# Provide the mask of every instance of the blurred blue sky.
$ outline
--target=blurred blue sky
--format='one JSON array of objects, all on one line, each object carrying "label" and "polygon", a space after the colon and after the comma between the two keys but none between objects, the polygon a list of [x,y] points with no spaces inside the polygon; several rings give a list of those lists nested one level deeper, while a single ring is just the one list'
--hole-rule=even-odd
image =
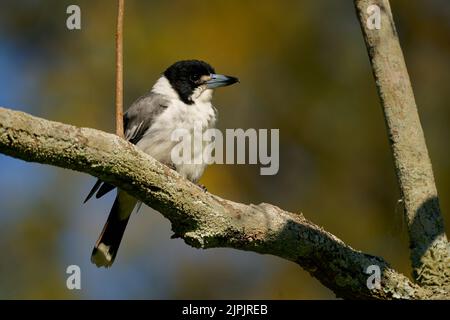
[{"label": "blurred blue sky", "polygon": [[[27,55],[28,51],[22,49],[13,41],[0,32],[0,70],[3,70],[0,74],[0,105],[11,108],[28,112],[32,112],[33,108],[32,102],[38,101],[39,97],[39,72],[31,72],[26,66],[30,59],[35,59],[34,55]],[[51,168],[42,166],[37,164],[29,164],[0,154],[0,211],[3,221],[8,221],[21,218],[16,214],[24,211],[20,209],[23,201],[16,197],[16,192],[21,191],[23,195],[31,195],[38,198],[40,197],[39,190],[45,193],[45,189],[42,188],[42,184],[46,181],[50,180],[54,173]]]}]

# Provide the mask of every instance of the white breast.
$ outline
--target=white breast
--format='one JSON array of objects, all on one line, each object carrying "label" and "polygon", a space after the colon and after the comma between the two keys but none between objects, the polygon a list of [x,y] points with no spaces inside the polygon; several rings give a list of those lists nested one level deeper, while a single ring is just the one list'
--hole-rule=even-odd
[{"label": "white breast", "polygon": [[[168,81],[165,77],[161,77],[152,89],[155,93],[162,94],[168,98],[169,103],[166,110],[156,119],[152,125],[146,132],[144,137],[137,143],[137,147],[149,154],[159,161],[168,165],[172,164],[171,156],[171,152],[177,142],[171,140],[172,134],[176,129],[185,129],[193,133],[194,126],[201,126],[203,132],[208,129],[214,127],[216,122],[216,111],[211,102],[212,94],[211,90],[199,91],[197,95],[194,94],[193,104],[188,105],[179,100],[177,93],[173,90]],[[176,165],[176,169],[181,175],[190,180],[195,182],[199,180],[207,164],[201,164],[184,164]],[[192,139],[203,139],[198,135],[191,135]],[[203,141],[198,141],[199,145],[203,145]],[[193,153],[193,157],[199,156]]]}]

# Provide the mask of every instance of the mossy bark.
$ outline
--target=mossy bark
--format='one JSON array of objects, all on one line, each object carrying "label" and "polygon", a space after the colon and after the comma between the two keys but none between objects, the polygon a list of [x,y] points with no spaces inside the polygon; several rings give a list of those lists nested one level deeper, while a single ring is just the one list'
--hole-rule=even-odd
[{"label": "mossy bark", "polygon": [[[39,118],[20,112],[0,108],[0,152],[23,160],[47,164],[90,174],[119,187],[155,209],[171,221],[175,237],[181,237],[190,245],[201,248],[226,247],[278,256],[296,263],[308,271],[326,286],[335,292],[338,297],[357,299],[418,299],[435,298],[434,293],[411,282],[408,278],[392,269],[383,259],[355,250],[325,230],[309,221],[302,214],[288,212],[270,204],[248,205],[227,200],[205,192],[170,169],[115,135],[88,128],[80,128]],[[365,272],[370,265],[379,266],[382,273],[381,280],[381,288],[370,290],[367,285],[368,276]]]}]

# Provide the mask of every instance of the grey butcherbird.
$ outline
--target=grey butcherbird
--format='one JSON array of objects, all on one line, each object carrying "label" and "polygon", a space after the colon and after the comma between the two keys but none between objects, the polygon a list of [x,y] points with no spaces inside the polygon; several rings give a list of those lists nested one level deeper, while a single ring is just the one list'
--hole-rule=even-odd
[{"label": "grey butcherbird", "polygon": [[[205,62],[196,60],[187,60],[177,62],[168,68],[155,84],[149,93],[141,97],[133,103],[124,115],[124,130],[126,139],[157,160],[173,168],[184,177],[195,183],[200,179],[207,164],[174,164],[171,160],[171,151],[177,142],[171,139],[173,131],[177,129],[186,129],[191,131],[194,125],[200,124],[204,130],[214,127],[217,117],[217,111],[211,103],[213,89],[234,84],[239,80],[234,77],[216,74],[213,68]],[[110,267],[114,261],[122,238],[130,216],[139,201],[118,188],[114,203],[106,223],[92,252],[91,261],[99,267]],[[90,192],[85,201],[86,202],[95,194],[98,199],[116,187],[98,180]]]}]

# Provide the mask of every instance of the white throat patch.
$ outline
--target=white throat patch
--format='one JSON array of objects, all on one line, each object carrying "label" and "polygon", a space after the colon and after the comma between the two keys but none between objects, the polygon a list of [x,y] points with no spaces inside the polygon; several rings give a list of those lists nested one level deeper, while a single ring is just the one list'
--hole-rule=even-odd
[{"label": "white throat patch", "polygon": [[198,103],[207,103],[211,102],[213,94],[213,90],[212,89],[208,89],[207,90],[206,85],[198,87],[194,90],[194,91],[191,97],[192,101],[197,104]]}]

